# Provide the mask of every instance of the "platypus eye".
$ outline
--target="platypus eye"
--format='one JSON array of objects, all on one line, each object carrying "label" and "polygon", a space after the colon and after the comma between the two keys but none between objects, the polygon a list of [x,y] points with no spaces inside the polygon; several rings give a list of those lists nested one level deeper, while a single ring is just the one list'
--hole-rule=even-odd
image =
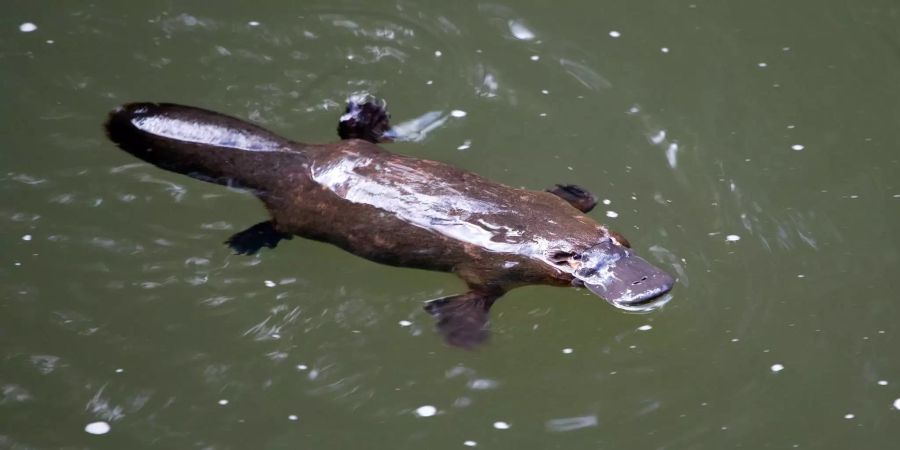
[{"label": "platypus eye", "polygon": [[580,259],[580,255],[578,255],[572,252],[558,251],[550,255],[549,258],[554,264],[565,264],[571,259],[577,260]]}]

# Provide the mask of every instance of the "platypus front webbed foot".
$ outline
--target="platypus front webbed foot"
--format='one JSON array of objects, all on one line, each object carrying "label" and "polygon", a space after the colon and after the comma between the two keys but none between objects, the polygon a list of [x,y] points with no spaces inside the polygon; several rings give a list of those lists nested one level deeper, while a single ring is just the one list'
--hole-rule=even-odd
[{"label": "platypus front webbed foot", "polygon": [[275,248],[280,240],[289,240],[293,237],[288,234],[280,232],[274,228],[274,224],[270,221],[265,221],[257,224],[247,229],[232,235],[225,243],[238,254],[249,255],[255,254],[264,247],[271,248]]},{"label": "platypus front webbed foot", "polygon": [[547,190],[547,191],[561,198],[580,211],[585,213],[590,212],[596,206],[597,202],[596,196],[580,186],[574,185],[564,185],[558,184],[553,188]]},{"label": "platypus front webbed foot", "polygon": [[487,326],[490,308],[499,296],[498,294],[491,294],[475,291],[471,291],[464,294],[445,297],[429,301],[424,306],[425,310],[437,319],[437,326],[446,343],[453,346],[471,349],[487,340],[489,333]]},{"label": "platypus front webbed foot", "polygon": [[391,128],[390,123],[390,115],[387,111],[383,101],[372,99],[355,99],[351,98],[348,102],[345,112],[341,117],[338,126],[338,133],[341,139],[360,139],[375,143],[391,142],[393,139],[388,132]]}]

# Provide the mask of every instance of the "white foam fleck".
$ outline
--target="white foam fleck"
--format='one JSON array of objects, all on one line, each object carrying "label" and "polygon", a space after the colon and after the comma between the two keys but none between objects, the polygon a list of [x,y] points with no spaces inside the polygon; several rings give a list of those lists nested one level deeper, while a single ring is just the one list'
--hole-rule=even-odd
[{"label": "white foam fleck", "polygon": [[308,366],[304,364],[299,364],[295,367],[299,370],[303,371],[308,369]]},{"label": "white foam fleck", "polygon": [[31,32],[37,30],[37,26],[33,23],[29,22],[24,22],[26,23],[22,23],[19,27],[19,30],[26,33]]},{"label": "white foam fleck", "polygon": [[462,144],[457,147],[457,150],[466,150],[470,148],[471,146],[471,140],[465,140]]},{"label": "white foam fleck", "polygon": [[614,218],[618,217],[618,213],[614,211],[607,211],[606,214],[607,217]]},{"label": "white foam fleck", "polygon": [[288,416],[288,419],[292,421],[297,421],[299,419],[297,415],[292,414]]},{"label": "white foam fleck", "polygon": [[648,324],[646,324],[637,328],[637,330],[642,331],[648,331],[652,329],[652,326]]},{"label": "white foam fleck", "polygon": [[738,338],[733,338],[732,337],[731,342],[738,342],[741,340]]},{"label": "white foam fleck", "polygon": [[610,205],[612,203],[610,199],[603,199],[602,202],[605,205]]},{"label": "white foam fleck", "polygon": [[248,24],[249,26],[254,27],[259,26],[260,24],[260,22],[256,21],[249,21]]},{"label": "white foam fleck", "polygon": [[855,415],[851,413],[849,413],[844,415],[844,418],[849,420],[850,419],[854,419],[855,417]]},{"label": "white foam fleck", "polygon": [[549,91],[545,89],[540,91],[543,93],[541,94],[548,95],[549,93]]},{"label": "white foam fleck", "polygon": [[777,373],[783,370],[784,370],[784,366],[781,364],[776,363],[771,366],[771,368],[770,368],[773,373]]},{"label": "white foam fleck", "polygon": [[514,37],[520,40],[531,40],[535,38],[535,35],[530,29],[520,22],[515,20],[508,20],[508,26],[511,33]]},{"label": "white foam fleck", "polygon": [[408,327],[412,325],[412,322],[407,320],[401,320],[397,323],[402,327]]},{"label": "white foam fleck", "polygon": [[787,125],[787,129],[794,129],[795,127],[795,125],[791,124],[789,125]]},{"label": "white foam fleck", "polygon": [[609,36],[613,37],[614,38],[619,38],[621,35],[622,34],[618,31],[617,31],[614,30],[609,32]]},{"label": "white foam fleck", "polygon": [[461,118],[466,116],[467,112],[460,110],[452,110],[450,113],[451,116],[457,118]]},{"label": "white foam fleck", "polygon": [[540,56],[538,55],[533,55],[529,58],[533,61],[538,61],[540,58]]},{"label": "white foam fleck", "polygon": [[573,353],[574,350],[571,348],[564,348],[563,350],[562,348],[562,353],[566,354],[570,354]]},{"label": "white foam fleck", "polygon": [[435,57],[440,57],[442,56],[442,52],[440,50],[436,50],[434,53]]},{"label": "white foam fleck", "polygon": [[276,283],[270,280],[265,280],[264,282],[265,286],[270,287],[275,287],[276,285]]},{"label": "white foam fleck", "polygon": [[494,422],[493,427],[496,429],[501,430],[505,430],[510,428],[512,426],[508,423],[503,421],[496,421],[498,422]]},{"label": "white foam fleck", "polygon": [[477,446],[477,441],[467,440],[465,441],[464,441],[463,445],[469,447],[473,447]]},{"label": "white foam fleck", "polygon": [[106,422],[102,421],[98,421],[87,424],[84,429],[86,433],[97,435],[102,435],[108,433],[111,429],[110,425]]},{"label": "white foam fleck", "polygon": [[726,241],[731,242],[735,242],[740,240],[741,239],[740,236],[732,234],[726,236]]},{"label": "white foam fleck", "polygon": [[416,409],[415,414],[420,417],[429,417],[433,416],[437,413],[437,409],[433,406],[429,405],[424,405]]},{"label": "white foam fleck", "polygon": [[220,399],[218,402],[218,404],[224,406],[228,404],[230,402],[226,399]]},{"label": "white foam fleck", "polygon": [[884,380],[880,380],[876,383],[881,386],[885,386],[888,385],[888,381]]},{"label": "white foam fleck", "polygon": [[763,62],[757,63],[758,67],[763,68],[767,67],[767,63]]},{"label": "white foam fleck", "polygon": [[669,51],[670,51],[668,47],[662,47],[661,50],[662,53],[669,53]]},{"label": "white foam fleck", "polygon": [[893,402],[893,406],[896,410],[900,410],[900,397]]},{"label": "white foam fleck", "polygon": [[804,149],[805,147],[804,145],[800,144],[795,144],[791,146],[792,149],[796,151],[800,151]]},{"label": "white foam fleck", "polygon": [[117,368],[116,370],[115,368],[115,373],[123,373],[124,371],[125,370],[121,368]]},{"label": "white foam fleck", "polygon": [[32,240],[32,236],[29,234],[25,234],[27,235],[23,235],[21,239],[25,241],[30,241]]}]

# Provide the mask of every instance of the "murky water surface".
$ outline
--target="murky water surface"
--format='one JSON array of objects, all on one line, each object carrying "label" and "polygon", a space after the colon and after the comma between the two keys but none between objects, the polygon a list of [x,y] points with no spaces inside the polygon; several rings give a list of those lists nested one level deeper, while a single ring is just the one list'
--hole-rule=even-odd
[{"label": "murky water surface", "polygon": [[[285,448],[700,449],[745,448],[886,449],[900,442],[900,234],[900,6],[895,0],[579,2],[505,2],[318,1],[218,2],[4,1],[0,6],[0,118],[0,194],[0,449],[84,448]],[[628,237],[642,255],[680,278],[668,305],[642,316],[619,311],[584,290],[537,287],[514,290],[493,308],[493,341],[471,353],[442,344],[421,302],[464,289],[454,276],[379,266],[323,244],[295,239],[257,257],[236,257],[220,243],[231,234],[265,218],[261,205],[250,195],[158,170],[116,150],[100,132],[105,113],[117,104],[141,99],[199,105],[254,121],[292,138],[309,142],[331,141],[345,98],[365,92],[385,97],[397,122],[435,111],[458,111],[417,142],[394,144],[392,150],[459,165],[510,185],[543,188],[559,182],[583,184],[605,200],[593,215]]]}]

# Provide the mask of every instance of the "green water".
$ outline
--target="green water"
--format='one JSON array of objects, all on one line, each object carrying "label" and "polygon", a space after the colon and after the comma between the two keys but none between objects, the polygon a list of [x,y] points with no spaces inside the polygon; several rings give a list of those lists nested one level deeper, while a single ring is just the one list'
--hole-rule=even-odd
[{"label": "green water", "polygon": [[[900,443],[900,359],[900,234],[900,4],[891,0],[764,1],[528,2],[113,2],[6,0],[0,4],[0,119],[0,448],[9,449],[358,449],[710,449],[888,449]],[[125,101],[152,100],[198,105],[254,121],[306,143],[331,141],[345,97],[361,91],[386,97],[396,122],[434,110],[467,112],[415,143],[393,144],[393,150],[457,165],[510,185],[542,188],[559,182],[578,183],[610,201],[591,214],[628,237],[637,251],[679,277],[672,302],[647,316],[622,313],[583,290],[536,287],[515,290],[494,306],[491,344],[471,353],[444,346],[420,302],[464,289],[452,275],[379,266],[326,245],[295,239],[257,257],[234,256],[220,242],[266,216],[254,197],[142,165],[106,141],[100,127],[106,111]],[[84,431],[94,421],[111,426],[104,435]],[[415,414],[423,405],[436,408],[431,418]]]}]

